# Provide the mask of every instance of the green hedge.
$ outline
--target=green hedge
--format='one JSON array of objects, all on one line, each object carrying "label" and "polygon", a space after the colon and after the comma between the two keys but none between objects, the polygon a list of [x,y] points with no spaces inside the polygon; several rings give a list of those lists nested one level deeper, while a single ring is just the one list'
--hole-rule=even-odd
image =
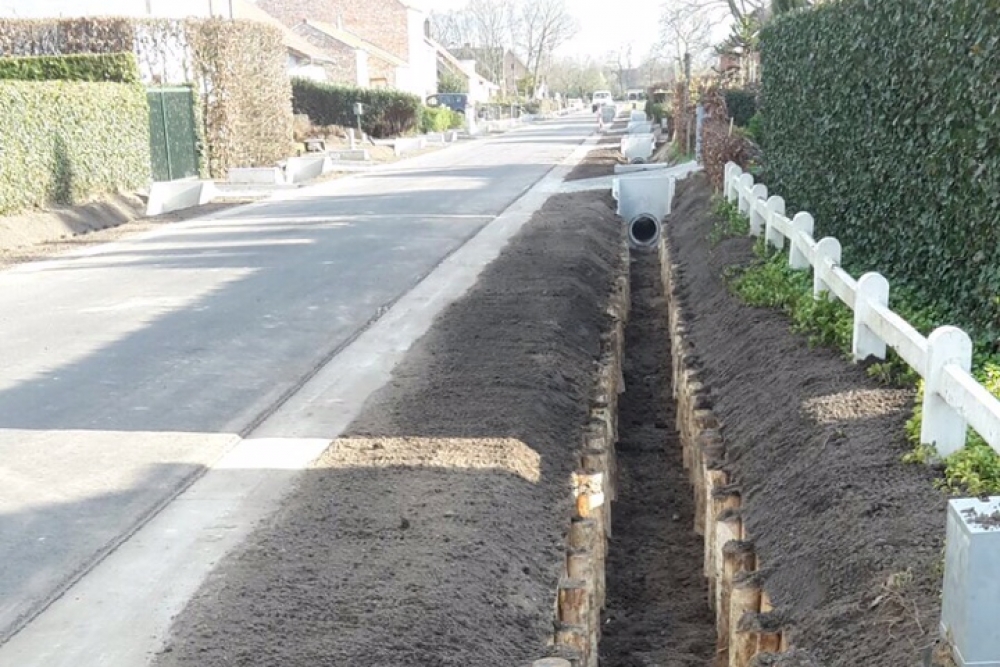
[{"label": "green hedge", "polygon": [[421,100],[416,96],[392,90],[357,88],[321,83],[305,79],[294,79],[292,85],[294,114],[307,114],[314,125],[337,125],[345,127],[356,127],[357,122],[353,107],[357,101],[365,105],[365,112],[362,118],[362,130],[376,138],[402,134],[418,129],[423,114]]},{"label": "green hedge", "polygon": [[771,189],[788,199],[790,211],[807,209],[816,216],[818,235],[836,235],[845,246],[844,259],[854,271],[877,270],[912,289],[919,301],[946,314],[953,323],[966,327],[981,342],[1000,331],[1000,105],[1000,88],[997,84],[999,3],[980,0],[878,0],[846,0],[778,18],[765,29],[762,39],[764,145]]},{"label": "green hedge", "polygon": [[82,203],[99,194],[137,189],[148,184],[150,176],[149,115],[145,89],[141,85],[108,83],[0,81],[0,135],[3,139],[3,149],[0,153],[0,215],[15,213],[29,208]]},{"label": "green hedge", "polygon": [[746,127],[757,112],[756,92],[750,90],[736,89],[726,89],[724,93],[728,115],[733,119],[734,125],[741,127]]},{"label": "green hedge", "polygon": [[141,79],[134,54],[129,53],[55,56],[13,57],[0,57],[0,80],[48,81],[53,80],[97,82],[138,83]]}]

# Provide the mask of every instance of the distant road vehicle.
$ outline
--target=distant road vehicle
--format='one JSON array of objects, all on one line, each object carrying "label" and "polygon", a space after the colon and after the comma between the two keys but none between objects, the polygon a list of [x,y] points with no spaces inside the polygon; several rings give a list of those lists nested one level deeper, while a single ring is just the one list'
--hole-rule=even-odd
[{"label": "distant road vehicle", "polygon": [[591,99],[592,112],[596,113],[604,104],[612,104],[614,103],[612,92],[605,90],[594,92]]}]

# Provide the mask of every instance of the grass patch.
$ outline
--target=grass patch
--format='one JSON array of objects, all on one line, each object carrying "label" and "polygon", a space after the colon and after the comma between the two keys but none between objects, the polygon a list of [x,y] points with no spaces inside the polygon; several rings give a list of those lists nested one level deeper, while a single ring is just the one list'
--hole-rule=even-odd
[{"label": "grass patch", "polygon": [[[852,359],[853,311],[838,300],[813,299],[811,271],[794,271],[788,267],[787,254],[769,247],[759,237],[754,246],[755,260],[744,267],[727,267],[725,277],[730,290],[748,305],[779,310],[788,315],[793,330],[808,337],[810,346],[822,346],[840,350],[848,360]],[[974,431],[970,428],[965,448],[943,460],[944,475],[938,485],[947,493],[976,495],[1000,493],[1000,456]],[[934,448],[920,443],[922,392],[922,381],[919,374],[890,349],[886,360],[870,363],[866,370],[869,376],[887,385],[918,388],[914,411],[906,426],[906,436],[914,448],[903,457],[905,462],[927,464],[939,461]],[[918,302],[913,292],[903,287],[893,287],[890,298],[891,308],[925,336],[946,321],[944,317]],[[750,221],[733,205],[723,199],[714,201],[715,220],[708,239],[715,245],[725,238],[747,235]],[[995,396],[1000,397],[1000,356],[987,341],[978,341],[974,355],[973,376]]]}]

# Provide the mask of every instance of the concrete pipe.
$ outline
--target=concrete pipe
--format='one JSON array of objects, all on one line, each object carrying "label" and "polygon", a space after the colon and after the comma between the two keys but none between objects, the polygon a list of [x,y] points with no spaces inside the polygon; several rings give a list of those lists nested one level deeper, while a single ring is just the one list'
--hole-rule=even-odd
[{"label": "concrete pipe", "polygon": [[640,213],[632,218],[628,223],[628,235],[630,243],[634,248],[651,248],[656,246],[659,241],[661,233],[661,223],[653,214],[645,213]]}]

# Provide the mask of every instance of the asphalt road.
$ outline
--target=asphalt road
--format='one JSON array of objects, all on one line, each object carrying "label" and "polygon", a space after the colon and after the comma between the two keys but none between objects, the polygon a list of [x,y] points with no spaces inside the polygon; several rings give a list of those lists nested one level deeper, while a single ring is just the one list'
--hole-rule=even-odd
[{"label": "asphalt road", "polygon": [[333,181],[271,201],[172,226],[148,236],[102,247],[87,256],[27,265],[0,273],[0,577],[0,642],[7,638],[226,451],[380,314],[558,163],[593,129],[589,118],[531,126],[498,138],[463,144],[360,177]]}]

